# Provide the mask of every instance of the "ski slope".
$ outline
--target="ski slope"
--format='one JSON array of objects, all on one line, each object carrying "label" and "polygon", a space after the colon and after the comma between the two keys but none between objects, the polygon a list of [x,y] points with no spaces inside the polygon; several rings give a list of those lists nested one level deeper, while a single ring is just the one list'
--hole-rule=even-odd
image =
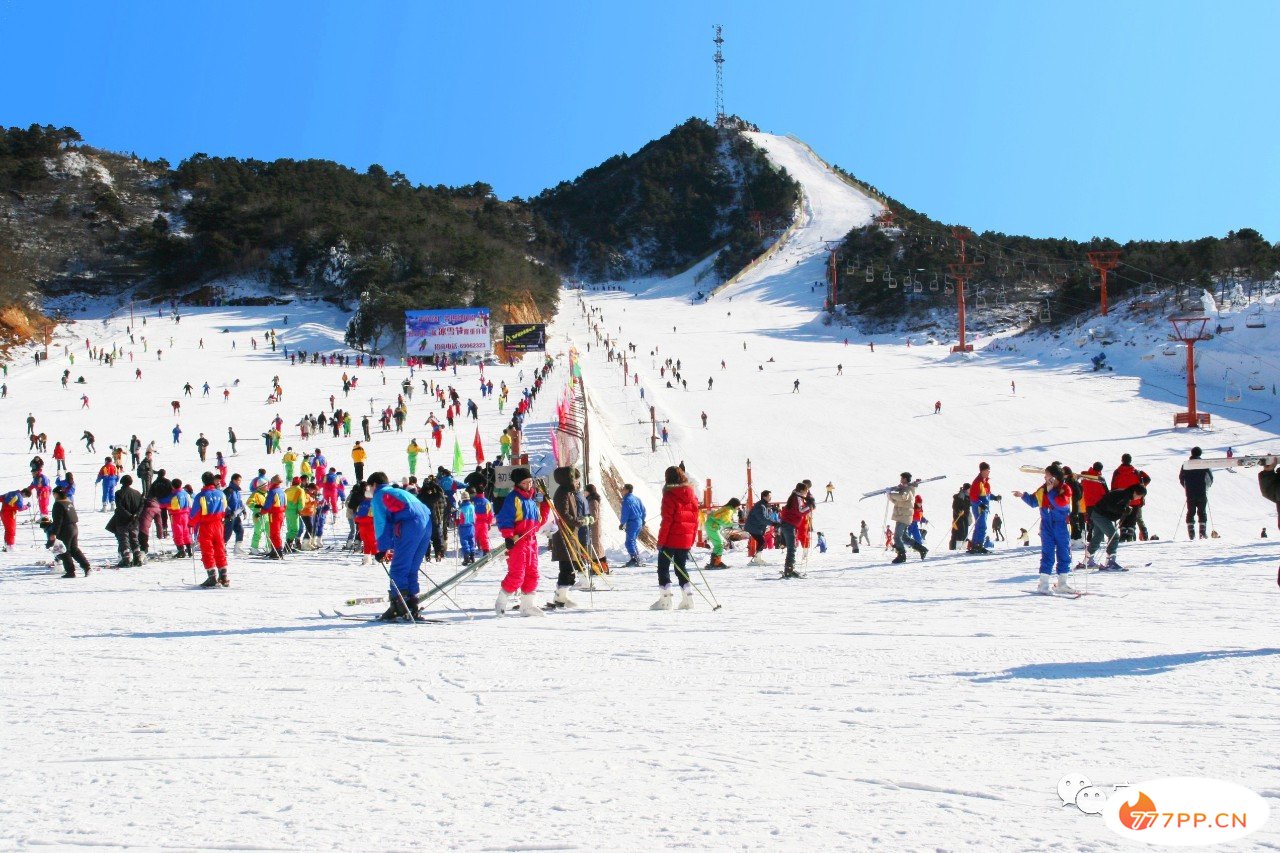
[{"label": "ski slope", "polygon": [[[778,581],[779,555],[755,569],[739,549],[705,579],[722,609],[653,613],[654,568],[617,569],[598,593],[575,592],[580,608],[534,620],[490,615],[500,572],[483,572],[432,613],[446,624],[369,625],[316,615],[386,588],[381,571],[335,551],[297,556],[282,563],[234,559],[229,590],[193,591],[191,563],[171,560],[64,581],[38,564],[44,554],[23,526],[17,553],[0,554],[1,691],[0,847],[259,849],[654,849],[1121,850],[1101,820],[1060,804],[1057,781],[1071,772],[1111,785],[1161,776],[1219,776],[1280,799],[1274,754],[1278,532],[1251,473],[1219,474],[1210,499],[1219,539],[1188,543],[1178,536],[1177,466],[1191,444],[1265,450],[1276,440],[1270,400],[1248,397],[1248,413],[1215,410],[1214,430],[1193,439],[1172,431],[1165,362],[1119,359],[1116,374],[1083,374],[1090,348],[1050,338],[1001,340],[1002,349],[955,361],[941,347],[849,335],[820,324],[822,241],[875,209],[790,139],[760,134],[755,141],[802,182],[810,213],[771,259],[705,304],[691,304],[697,269],[671,282],[635,281],[619,294],[566,292],[548,344],[559,364],[529,418],[527,449],[546,466],[546,432],[570,347],[578,348],[591,401],[593,464],[636,484],[656,530],[662,469],[683,459],[699,486],[710,479],[717,502],[744,493],[748,458],[756,485],[781,497],[802,477],[837,489],[816,515],[832,550],[808,555],[806,580]],[[281,376],[285,424],[341,398],[341,367],[292,366],[278,353],[248,350],[248,337],[274,327],[289,347],[337,349],[345,319],[330,307],[296,302],[286,307],[185,309],[180,323],[148,317],[149,353],[127,342],[128,313],[88,314],[63,331],[47,365],[15,364],[0,414],[0,483],[21,486],[27,465],[24,417],[67,445],[80,485],[82,547],[96,563],[116,555],[91,498],[98,458],[75,441],[86,427],[99,445],[156,438],[164,466],[186,479],[201,471],[192,443],[200,430],[221,450],[230,424],[243,440],[232,471],[280,470],[255,439],[278,408],[262,403],[272,376]],[[1038,550],[1001,542],[991,557],[969,559],[945,549],[949,495],[988,460],[1011,535],[1036,520],[1009,492],[1037,484],[1018,465],[1103,461],[1109,474],[1126,451],[1153,477],[1148,524],[1161,540],[1120,547],[1127,574],[1078,577],[1091,594],[1076,601],[1032,596]],[[921,490],[933,525],[928,559],[891,567],[880,544],[885,502],[856,495],[894,483],[900,471],[948,477]],[[392,402],[407,369],[389,366],[385,374],[359,367],[360,412]],[[443,377],[480,405],[479,429],[490,454],[506,417],[475,394],[476,368]],[[415,433],[381,434],[375,427],[369,469],[405,475],[403,448]],[[106,368],[80,358],[85,339],[133,348],[137,361]],[[198,390],[183,402],[183,444],[171,447],[169,403],[189,380]],[[595,331],[637,346],[625,380]],[[57,382],[73,348],[92,408]],[[1226,850],[1280,848],[1274,824]],[[649,405],[671,431],[670,444],[650,451]],[[843,545],[864,518],[875,538],[855,556]],[[678,357],[689,389],[667,387],[660,365]],[[311,440],[345,468],[351,440]],[[485,375],[520,392],[519,368],[491,367]],[[605,526],[612,562],[621,564],[616,522]],[[549,599],[555,571],[544,551],[541,590]],[[473,423],[463,418],[458,436],[469,463]],[[415,394],[410,424],[434,410]],[[453,571],[449,562],[424,566],[435,579]]]}]

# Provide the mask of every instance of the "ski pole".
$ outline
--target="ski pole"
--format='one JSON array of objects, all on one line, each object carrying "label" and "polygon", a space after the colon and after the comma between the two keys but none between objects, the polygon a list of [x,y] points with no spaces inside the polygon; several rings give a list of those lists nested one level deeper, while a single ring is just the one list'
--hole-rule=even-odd
[{"label": "ski pole", "polygon": [[471,614],[459,606],[457,602],[452,597],[449,592],[438,584],[426,573],[424,569],[419,566],[419,573],[434,587],[440,590],[441,594],[458,610],[466,615],[469,620],[472,619]]},{"label": "ski pole", "polygon": [[1171,541],[1176,541],[1178,533],[1178,528],[1179,520],[1185,517],[1187,506],[1187,502],[1184,500],[1183,506],[1175,520],[1175,524],[1173,536],[1171,537]]},{"label": "ski pole", "polygon": [[395,594],[406,616],[408,616],[410,622],[417,622],[410,610],[405,599],[390,573],[389,568],[385,561],[378,561],[381,566],[388,577],[391,587]]},{"label": "ski pole", "polygon": [[713,611],[721,609],[721,605],[715,600],[713,592],[700,565],[690,551],[688,558],[693,560],[694,564],[707,588],[707,592],[712,594],[710,598],[702,590],[698,585],[694,583],[688,573],[676,563],[672,555],[668,552],[664,551],[667,555],[676,571],[677,575],[697,591],[712,607]]}]

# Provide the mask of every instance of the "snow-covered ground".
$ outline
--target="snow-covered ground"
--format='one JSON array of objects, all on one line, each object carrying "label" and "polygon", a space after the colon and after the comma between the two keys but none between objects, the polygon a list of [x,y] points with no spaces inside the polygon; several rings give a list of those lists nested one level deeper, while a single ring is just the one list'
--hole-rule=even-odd
[{"label": "snow-covered ground", "polygon": [[[26,527],[20,553],[0,555],[2,726],[6,760],[0,763],[0,846],[238,849],[652,849],[656,847],[933,850],[1120,849],[1100,819],[1060,805],[1055,785],[1070,772],[1104,784],[1167,776],[1219,776],[1280,798],[1274,740],[1277,529],[1251,473],[1219,474],[1210,501],[1220,539],[1188,543],[1180,535],[1177,466],[1191,444],[1242,451],[1272,448],[1276,398],[1246,390],[1245,413],[1214,409],[1214,430],[1194,437],[1170,428],[1177,382],[1160,360],[1120,359],[1116,374],[1082,373],[1091,349],[1053,338],[1013,339],[1018,349],[953,360],[943,348],[852,336],[820,324],[822,240],[875,209],[786,140],[762,134],[757,141],[804,184],[813,217],[770,262],[705,304],[690,305],[695,269],[673,283],[633,282],[624,293],[584,294],[602,332],[638,347],[627,382],[596,341],[576,292],[567,294],[550,336],[553,355],[578,347],[592,404],[594,466],[612,466],[638,486],[656,526],[662,468],[679,460],[722,501],[744,493],[748,458],[756,486],[784,495],[797,480],[834,481],[836,500],[817,509],[832,551],[809,556],[807,580],[782,582],[735,550],[706,580],[723,609],[650,613],[657,586],[652,568],[614,571],[610,590],[576,595],[582,608],[534,620],[489,615],[500,571],[491,568],[455,593],[466,613],[440,610],[444,625],[368,625],[317,617],[353,595],[377,595],[386,585],[381,571],[330,551],[277,563],[236,560],[230,590],[192,591],[189,562],[165,562],[64,581],[40,567]],[[340,396],[341,368],[292,367],[276,353],[247,350],[249,334],[274,326],[291,347],[336,347],[343,319],[326,307],[188,309],[180,324],[149,318],[150,351],[111,369],[83,362],[83,340],[126,342],[127,315],[76,324],[67,332],[93,408],[56,383],[67,358],[11,368],[0,446],[4,490],[23,482],[26,414],[72,450],[86,551],[99,561],[115,554],[90,500],[99,460],[75,441],[85,427],[104,445],[154,437],[180,476],[200,471],[191,442],[201,430],[221,449],[229,423],[245,440],[232,468],[248,475],[269,462],[256,438],[277,408],[262,404],[272,375],[281,375],[286,424]],[[1037,484],[1019,464],[1103,462],[1109,474],[1126,451],[1154,478],[1146,522],[1162,539],[1120,548],[1129,573],[1078,578],[1094,594],[1077,600],[1032,597],[1037,550],[1003,543],[991,557],[967,558],[945,549],[949,495],[988,460],[1011,535],[1036,517],[1008,493]],[[852,555],[844,545],[861,520],[882,531],[885,502],[856,495],[894,482],[900,471],[948,477],[921,490],[934,525],[929,559],[892,567],[880,546]],[[371,466],[401,475],[408,434],[373,436]],[[562,359],[532,415],[533,454],[541,455],[554,395],[566,373]],[[384,389],[375,370],[359,369],[362,409],[392,399],[405,369],[393,368]],[[168,401],[208,379],[215,396],[184,400],[182,447],[170,448]],[[504,417],[479,396],[481,433],[491,453]],[[671,444],[649,451],[649,404],[671,430]],[[658,365],[679,358],[688,389],[667,387]],[[1280,848],[1272,826],[1233,849]],[[311,441],[345,463],[351,441]],[[517,368],[486,370],[519,390]],[[455,382],[465,398],[475,386],[474,367]],[[422,423],[429,408],[415,395],[410,423]],[[469,461],[472,424],[464,420],[459,436]],[[555,581],[545,553],[542,590]],[[242,379],[225,405],[220,386]]]}]

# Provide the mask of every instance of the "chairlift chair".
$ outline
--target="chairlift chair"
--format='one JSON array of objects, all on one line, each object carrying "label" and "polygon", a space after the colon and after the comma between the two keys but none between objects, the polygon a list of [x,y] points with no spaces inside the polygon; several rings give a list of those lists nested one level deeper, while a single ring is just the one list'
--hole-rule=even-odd
[{"label": "chairlift chair", "polygon": [[1224,401],[1228,403],[1238,402],[1242,399],[1242,395],[1239,385],[1230,378],[1231,370],[1229,368],[1224,375],[1225,389]]},{"label": "chairlift chair", "polygon": [[866,283],[873,283],[875,279],[874,270],[873,266],[869,265],[866,269],[865,278]]},{"label": "chairlift chair", "polygon": [[980,293],[975,297],[975,308],[979,310],[986,310],[988,306],[985,296]]},{"label": "chairlift chair", "polygon": [[892,277],[888,271],[884,274],[884,278],[888,283],[888,287],[891,289],[896,289],[899,283]]},{"label": "chairlift chair", "polygon": [[921,281],[913,275],[911,279],[912,293],[922,293],[923,289],[923,285]]},{"label": "chairlift chair", "polygon": [[1266,387],[1261,378],[1261,358],[1256,358],[1254,368],[1250,375],[1249,389],[1255,391],[1265,390]]},{"label": "chairlift chair", "polygon": [[1245,324],[1246,328],[1265,328],[1266,324],[1265,317],[1261,306],[1259,306],[1246,316]]},{"label": "chairlift chair", "polygon": [[934,272],[932,280],[929,286],[930,292],[939,292],[939,275]]}]

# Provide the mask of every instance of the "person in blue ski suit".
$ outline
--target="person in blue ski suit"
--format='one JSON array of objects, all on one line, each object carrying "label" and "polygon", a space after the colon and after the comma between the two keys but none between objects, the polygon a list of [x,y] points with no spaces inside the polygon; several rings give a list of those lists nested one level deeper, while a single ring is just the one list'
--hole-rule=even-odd
[{"label": "person in blue ski suit", "polygon": [[1050,594],[1050,578],[1054,575],[1056,561],[1057,582],[1053,592],[1074,594],[1075,590],[1068,585],[1067,577],[1071,570],[1069,517],[1072,503],[1072,492],[1066,483],[1064,471],[1055,464],[1045,469],[1043,485],[1033,493],[1016,491],[1012,494],[1028,505],[1040,511],[1041,552],[1039,570],[1039,587],[1037,591],[1043,594]]},{"label": "person in blue ski suit", "polygon": [[463,565],[470,565],[474,560],[477,547],[475,535],[476,519],[475,509],[468,491],[464,489],[457,492],[458,502],[458,507],[455,520],[459,541]]},{"label": "person in blue ski suit", "polygon": [[646,520],[646,512],[642,502],[634,493],[632,484],[624,484],[620,512],[621,530],[625,531],[625,546],[630,559],[626,566],[640,566],[637,542],[637,538]]},{"label": "person in blue ski suit", "polygon": [[114,507],[116,487],[119,481],[119,473],[111,458],[105,457],[104,464],[100,469],[95,482],[101,485],[102,495],[102,510],[106,510],[108,506]]},{"label": "person in blue ski suit", "polygon": [[431,536],[431,514],[427,506],[406,490],[389,485],[387,474],[379,471],[370,475],[368,484],[375,489],[371,503],[375,534],[379,551],[393,551],[389,572],[391,583],[389,594],[391,605],[382,618],[392,620],[407,614],[417,619],[418,570],[426,556]]}]

